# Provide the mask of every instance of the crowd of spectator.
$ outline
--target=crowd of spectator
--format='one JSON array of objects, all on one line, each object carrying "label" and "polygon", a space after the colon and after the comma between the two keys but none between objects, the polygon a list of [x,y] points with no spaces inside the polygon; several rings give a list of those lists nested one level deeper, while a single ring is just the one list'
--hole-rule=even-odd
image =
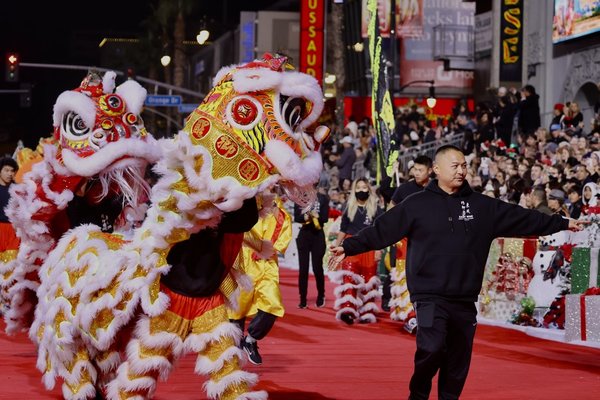
[{"label": "crowd of spectator", "polygon": [[[533,86],[527,85],[520,90],[501,88],[494,92],[492,101],[478,104],[469,112],[465,102],[460,102],[447,121],[430,121],[417,105],[395,109],[396,127],[391,139],[392,150],[404,151],[457,134],[462,134],[461,145],[469,164],[468,180],[473,189],[490,196],[550,214],[555,213],[576,218],[596,207],[600,174],[600,128],[599,105],[595,107],[595,117],[589,123],[585,121],[579,105],[575,102],[555,104],[552,119],[548,126],[542,126],[538,94]],[[332,125],[332,139],[322,149],[325,163],[324,178],[328,183],[332,207],[342,210],[353,180],[364,177],[374,182],[377,174],[376,133],[370,119],[355,120],[352,116],[344,128]],[[413,170],[396,162],[393,169],[398,178],[385,181],[379,191],[382,202],[388,202],[394,188],[411,179]],[[414,157],[419,156],[419,151],[414,151]]]}]

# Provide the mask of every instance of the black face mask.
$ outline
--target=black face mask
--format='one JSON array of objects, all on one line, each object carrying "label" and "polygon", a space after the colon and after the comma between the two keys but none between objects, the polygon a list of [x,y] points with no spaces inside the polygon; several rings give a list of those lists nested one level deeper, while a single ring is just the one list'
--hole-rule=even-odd
[{"label": "black face mask", "polygon": [[359,191],[355,192],[355,194],[356,198],[360,201],[366,201],[369,197],[370,193],[368,192],[362,191]]}]

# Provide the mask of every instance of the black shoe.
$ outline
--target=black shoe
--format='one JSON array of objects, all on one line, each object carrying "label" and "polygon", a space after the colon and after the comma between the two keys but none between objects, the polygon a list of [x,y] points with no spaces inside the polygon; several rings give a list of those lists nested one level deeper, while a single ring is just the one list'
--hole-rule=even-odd
[{"label": "black shoe", "polygon": [[352,325],[354,321],[354,319],[352,315],[347,313],[340,315],[340,319],[345,323],[349,325]]},{"label": "black shoe", "polygon": [[319,308],[323,308],[325,305],[325,298],[323,297],[319,297],[316,302],[316,307]]},{"label": "black shoe", "polygon": [[385,312],[390,312],[391,309],[388,303],[383,303],[381,309]]},{"label": "black shoe", "polygon": [[262,358],[258,351],[257,341],[251,343],[247,342],[244,337],[242,344],[242,348],[246,353],[250,362],[255,365],[261,365],[262,363]]},{"label": "black shoe", "polygon": [[307,308],[307,304],[306,301],[302,301],[298,304],[298,308],[301,309],[305,309]]}]

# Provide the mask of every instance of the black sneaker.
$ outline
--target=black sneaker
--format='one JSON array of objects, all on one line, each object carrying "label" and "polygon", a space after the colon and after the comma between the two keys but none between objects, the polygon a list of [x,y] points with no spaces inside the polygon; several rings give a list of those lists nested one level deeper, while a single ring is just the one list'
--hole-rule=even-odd
[{"label": "black sneaker", "polygon": [[354,321],[354,319],[352,315],[348,313],[345,313],[341,315],[340,318],[343,322],[349,325],[352,325]]},{"label": "black sneaker", "polygon": [[323,297],[319,297],[316,302],[316,307],[319,308],[323,308],[325,305],[325,298]]},{"label": "black sneaker", "polygon": [[298,305],[298,308],[301,309],[306,309],[307,307],[307,303],[304,301],[305,302],[301,301]]},{"label": "black sneaker", "polygon": [[391,309],[388,303],[383,303],[381,309],[385,312],[390,312]]},{"label": "black sneaker", "polygon": [[244,337],[242,344],[242,348],[246,353],[250,362],[255,365],[261,365],[262,363],[262,358],[258,351],[258,347],[256,341],[252,343],[247,342]]}]

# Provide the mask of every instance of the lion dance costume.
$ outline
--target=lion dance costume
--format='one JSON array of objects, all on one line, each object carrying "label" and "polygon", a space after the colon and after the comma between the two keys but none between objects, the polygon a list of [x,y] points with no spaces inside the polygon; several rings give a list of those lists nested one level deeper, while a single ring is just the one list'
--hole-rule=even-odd
[{"label": "lion dance costume", "polygon": [[407,239],[405,238],[396,244],[396,257],[395,266],[390,271],[392,283],[390,291],[391,293],[391,298],[389,302],[390,310],[390,319],[403,322],[404,329],[410,333],[415,333],[416,325],[416,314],[413,305],[410,300],[406,280],[406,259]]},{"label": "lion dance costume", "polygon": [[[215,85],[198,108],[188,118],[184,129],[174,138],[159,141],[162,154],[154,170],[160,177],[152,189],[146,218],[129,240],[101,231],[97,226],[83,225],[62,236],[41,267],[37,306],[30,336],[38,345],[38,367],[43,373],[45,386],[52,388],[57,377],[64,379],[63,394],[66,399],[88,399],[94,397],[100,385],[109,399],[136,399],[152,397],[158,379],[167,377],[175,361],[184,353],[198,353],[195,372],[210,375],[204,387],[211,399],[264,399],[267,393],[250,390],[258,377],[240,369],[239,362],[242,352],[236,345],[240,338],[240,330],[228,320],[225,304],[235,308],[238,272],[230,265],[237,254],[220,253],[218,263],[206,265],[198,271],[208,275],[217,264],[220,283],[210,294],[194,298],[174,291],[162,282],[173,267],[167,261],[173,249],[207,230],[219,236],[223,216],[234,212],[258,195],[278,184],[292,200],[307,206],[314,198],[314,183],[318,181],[322,165],[318,148],[328,135],[328,129],[320,126],[310,133],[305,130],[316,121],[323,107],[322,92],[315,78],[292,70],[285,58],[267,55],[262,60],[222,69],[214,80]],[[237,245],[241,244],[239,233],[235,235]]]},{"label": "lion dance costume", "polygon": [[[5,210],[21,241],[16,258],[0,265],[0,284],[9,301],[9,311],[4,315],[7,333],[13,333],[30,327],[37,298],[35,293],[39,285],[38,270],[60,238],[68,229],[83,223],[104,219],[105,230],[110,230],[119,211],[122,196],[126,198],[125,203],[134,206],[145,198],[149,189],[143,178],[147,163],[156,161],[160,155],[156,142],[146,131],[139,115],[147,92],[136,81],[127,81],[115,89],[115,72],[107,72],[103,78],[91,72],[77,89],[63,92],[55,102],[53,118],[54,137],[41,140],[35,154],[23,159],[29,171],[22,183],[11,187],[11,199]],[[106,206],[117,202],[116,210],[108,212]],[[26,149],[18,153],[22,159]]]}]

